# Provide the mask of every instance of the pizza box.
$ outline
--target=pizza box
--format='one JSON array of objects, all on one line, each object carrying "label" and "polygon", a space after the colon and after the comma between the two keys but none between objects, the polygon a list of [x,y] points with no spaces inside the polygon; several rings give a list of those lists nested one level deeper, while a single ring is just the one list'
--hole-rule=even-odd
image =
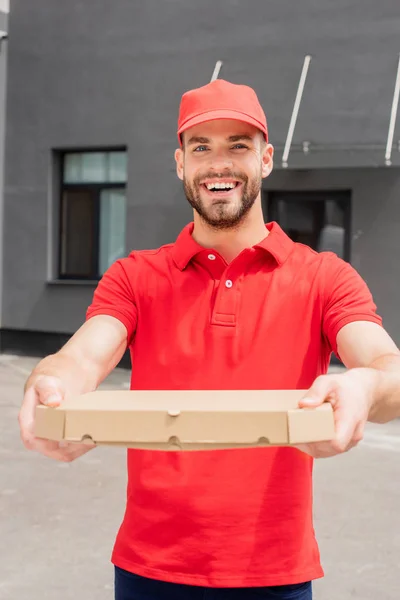
[{"label": "pizza box", "polygon": [[59,407],[53,408],[40,405],[36,408],[35,435],[40,438],[59,441],[82,442],[88,441],[101,445],[117,445],[135,448],[167,450],[187,450],[288,445],[331,440],[335,435],[333,411],[329,402],[312,409],[300,409],[297,405],[307,390],[235,390],[119,391],[97,391],[66,399]]}]

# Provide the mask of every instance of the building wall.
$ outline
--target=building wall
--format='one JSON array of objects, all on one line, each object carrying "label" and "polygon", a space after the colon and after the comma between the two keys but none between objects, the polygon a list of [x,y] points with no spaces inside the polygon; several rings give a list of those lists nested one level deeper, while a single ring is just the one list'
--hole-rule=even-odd
[{"label": "building wall", "polygon": [[[3,236],[3,198],[4,176],[4,162],[5,136],[6,82],[7,48],[7,41],[3,40],[0,40],[0,328],[1,326],[2,286],[2,243],[1,243]],[[7,33],[8,15],[2,11],[2,6],[0,3],[0,32]]]},{"label": "building wall", "polygon": [[[191,215],[174,170],[173,153],[176,146],[176,119],[181,93],[208,82],[217,59],[224,60],[221,77],[255,87],[269,118],[271,140],[276,147],[276,171],[267,185],[311,188],[352,187],[354,200],[352,261],[371,285],[389,328],[400,343],[400,326],[395,317],[400,298],[393,257],[399,246],[396,224],[400,217],[399,201],[400,182],[396,165],[400,165],[398,150],[393,153],[393,167],[382,168],[397,63],[399,18],[397,0],[356,0],[350,4],[344,0],[305,0],[301,3],[227,0],[223,2],[176,0],[166,3],[132,0],[98,0],[71,0],[67,3],[38,0],[28,3],[14,2],[10,22],[5,203],[4,260],[2,329],[71,333],[81,324],[95,285],[54,282],[57,226],[55,218],[58,198],[54,191],[52,150],[127,145],[129,154],[128,180],[127,249],[156,247],[174,239]],[[287,170],[280,170],[281,156],[304,56],[309,53],[313,55]],[[302,141],[310,141],[310,154],[302,154]]]}]

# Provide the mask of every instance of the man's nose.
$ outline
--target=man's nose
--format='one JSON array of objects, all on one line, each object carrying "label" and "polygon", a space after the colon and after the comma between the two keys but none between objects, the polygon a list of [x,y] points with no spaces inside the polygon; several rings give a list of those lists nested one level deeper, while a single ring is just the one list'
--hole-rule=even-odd
[{"label": "man's nose", "polygon": [[223,151],[213,153],[211,157],[211,167],[216,171],[222,171],[226,169],[232,169],[233,165],[232,157],[227,153]]}]

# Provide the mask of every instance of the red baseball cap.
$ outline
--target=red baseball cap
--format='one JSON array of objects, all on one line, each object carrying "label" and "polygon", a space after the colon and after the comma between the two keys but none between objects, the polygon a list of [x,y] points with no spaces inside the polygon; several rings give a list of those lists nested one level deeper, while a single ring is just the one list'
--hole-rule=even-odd
[{"label": "red baseball cap", "polygon": [[242,121],[251,124],[262,131],[267,142],[268,134],[266,118],[255,91],[249,86],[233,84],[221,79],[217,79],[202,87],[184,93],[181,100],[178,122],[178,140],[182,146],[181,133],[188,129],[203,122],[220,119],[230,119]]}]

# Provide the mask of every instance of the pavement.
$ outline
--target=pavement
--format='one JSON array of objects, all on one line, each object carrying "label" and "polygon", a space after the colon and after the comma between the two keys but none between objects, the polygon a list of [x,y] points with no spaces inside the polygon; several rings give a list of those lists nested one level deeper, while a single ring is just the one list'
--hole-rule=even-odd
[{"label": "pavement", "polygon": [[[123,515],[126,486],[125,450],[118,448],[98,448],[71,464],[57,463],[26,450],[20,441],[17,420],[24,382],[38,360],[34,358],[0,355],[0,362],[0,600],[73,600],[84,598],[91,600],[113,600],[113,570],[109,560],[115,536]],[[342,456],[315,462],[315,527],[320,546],[325,577],[314,584],[314,600],[400,600],[400,420],[384,425],[368,424],[364,440],[357,448]],[[111,389],[129,389],[129,371],[116,369],[100,387]]]}]

